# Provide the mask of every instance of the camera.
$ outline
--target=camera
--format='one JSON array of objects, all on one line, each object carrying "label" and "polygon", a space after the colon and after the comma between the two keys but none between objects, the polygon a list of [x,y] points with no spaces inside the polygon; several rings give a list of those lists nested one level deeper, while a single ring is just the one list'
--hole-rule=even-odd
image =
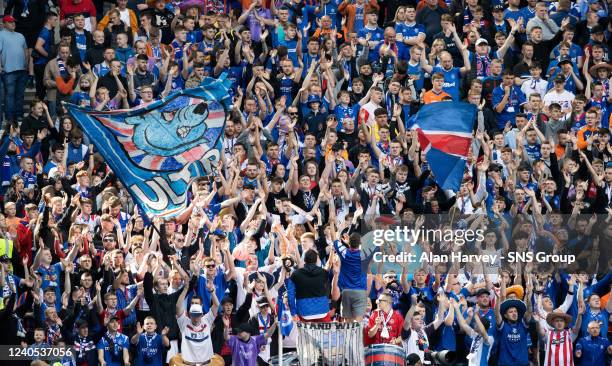
[{"label": "camera", "polygon": [[432,352],[425,352],[425,360],[424,364],[435,365],[440,365],[445,366],[454,364],[456,360],[456,354],[454,351],[444,350],[446,351]]},{"label": "camera", "polygon": [[283,257],[283,267],[288,271],[292,268],[293,268],[295,264],[293,258],[289,257],[285,257],[284,259]]}]

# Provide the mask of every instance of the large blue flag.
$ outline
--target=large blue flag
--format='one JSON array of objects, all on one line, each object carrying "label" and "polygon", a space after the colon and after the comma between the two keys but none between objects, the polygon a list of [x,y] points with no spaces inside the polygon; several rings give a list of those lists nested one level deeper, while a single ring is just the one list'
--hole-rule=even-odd
[{"label": "large blue flag", "polygon": [[66,104],[67,109],[96,147],[115,174],[128,190],[137,204],[141,207],[148,216],[157,216],[169,217],[180,213],[185,206],[187,193],[194,178],[211,173],[219,160],[225,121],[232,101],[227,91],[231,83],[230,80],[206,78],[200,87],[179,91],[144,107],[127,110],[105,111],[96,111],[71,104]]},{"label": "large blue flag", "polygon": [[444,190],[458,191],[462,182],[469,150],[471,146],[473,127],[476,115],[476,106],[461,102],[438,102],[423,106],[416,114],[416,124],[412,127],[417,129],[421,148],[426,154],[427,160],[436,182]]}]

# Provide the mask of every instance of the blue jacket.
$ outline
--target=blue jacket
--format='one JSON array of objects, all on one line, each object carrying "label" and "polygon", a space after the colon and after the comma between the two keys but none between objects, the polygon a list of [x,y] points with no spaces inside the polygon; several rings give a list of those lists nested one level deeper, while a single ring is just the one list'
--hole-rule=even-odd
[{"label": "blue jacket", "polygon": [[589,335],[588,336],[579,339],[575,347],[575,351],[581,350],[581,357],[576,359],[580,361],[580,366],[606,366],[607,347],[611,344],[609,340],[600,336],[594,338]]}]

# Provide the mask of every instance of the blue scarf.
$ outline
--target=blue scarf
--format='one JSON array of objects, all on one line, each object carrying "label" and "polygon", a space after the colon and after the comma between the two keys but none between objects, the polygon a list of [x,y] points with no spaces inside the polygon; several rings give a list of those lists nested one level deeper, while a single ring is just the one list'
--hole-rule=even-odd
[{"label": "blue scarf", "polygon": [[65,66],[65,63],[58,55],[57,59],[58,69],[61,76],[65,79],[69,78],[69,74]]}]

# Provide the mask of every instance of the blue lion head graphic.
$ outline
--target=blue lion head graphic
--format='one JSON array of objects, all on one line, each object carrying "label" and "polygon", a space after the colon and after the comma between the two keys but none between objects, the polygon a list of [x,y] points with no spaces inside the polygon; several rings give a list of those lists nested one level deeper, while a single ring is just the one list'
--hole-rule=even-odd
[{"label": "blue lion head graphic", "polygon": [[122,122],[106,119],[101,119],[102,123],[113,131],[134,163],[145,169],[167,171],[179,169],[186,164],[200,160],[211,149],[215,148],[223,130],[226,114],[224,107],[220,103],[185,97],[181,97],[162,107],[137,115],[128,117]]}]

